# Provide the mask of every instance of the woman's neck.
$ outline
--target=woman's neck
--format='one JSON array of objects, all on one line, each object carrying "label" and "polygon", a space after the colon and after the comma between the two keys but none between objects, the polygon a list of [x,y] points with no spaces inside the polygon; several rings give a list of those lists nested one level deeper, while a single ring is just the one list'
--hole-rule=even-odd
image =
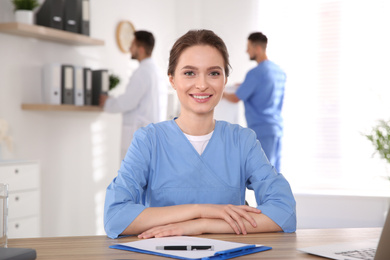
[{"label": "woman's neck", "polygon": [[176,122],[180,128],[185,134],[197,136],[206,135],[210,133],[214,130],[215,126],[215,121],[213,117],[213,113],[211,116],[196,116],[180,115],[176,120]]}]

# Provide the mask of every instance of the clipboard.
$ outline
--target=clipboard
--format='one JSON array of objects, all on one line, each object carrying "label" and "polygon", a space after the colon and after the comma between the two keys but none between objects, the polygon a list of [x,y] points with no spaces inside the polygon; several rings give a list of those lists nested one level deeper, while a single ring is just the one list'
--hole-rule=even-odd
[{"label": "clipboard", "polygon": [[[193,260],[202,259],[208,259],[212,260],[217,259],[228,259],[236,257],[260,252],[272,249],[271,247],[260,245],[248,244],[209,239],[196,237],[180,236],[173,237],[155,238],[141,240],[113,245],[108,248],[110,248],[135,252],[181,259],[189,259]],[[157,247],[166,246],[168,245],[209,245],[213,246],[214,250],[195,250],[191,251],[163,250],[156,249]]]}]

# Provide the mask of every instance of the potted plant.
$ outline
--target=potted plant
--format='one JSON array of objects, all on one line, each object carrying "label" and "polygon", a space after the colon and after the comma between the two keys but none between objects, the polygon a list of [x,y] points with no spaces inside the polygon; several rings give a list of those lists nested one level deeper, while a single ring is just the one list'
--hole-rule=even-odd
[{"label": "potted plant", "polygon": [[34,9],[39,6],[38,1],[36,0],[12,0],[13,5],[14,3],[15,10],[15,14],[16,22],[31,24],[35,24],[34,23],[33,9]]},{"label": "potted plant", "polygon": [[109,77],[109,90],[111,90],[115,88],[120,82],[120,80],[119,76],[118,76],[114,74],[110,74]]},{"label": "potted plant", "polygon": [[[387,164],[387,166],[390,166],[390,121],[380,120],[379,120],[377,125],[372,128],[371,134],[367,135],[365,135],[371,142],[374,146],[375,150],[376,151],[374,152],[379,154],[381,158],[385,160]],[[390,176],[388,171],[387,173],[387,177],[390,181]],[[389,169],[389,167],[386,168]]]}]

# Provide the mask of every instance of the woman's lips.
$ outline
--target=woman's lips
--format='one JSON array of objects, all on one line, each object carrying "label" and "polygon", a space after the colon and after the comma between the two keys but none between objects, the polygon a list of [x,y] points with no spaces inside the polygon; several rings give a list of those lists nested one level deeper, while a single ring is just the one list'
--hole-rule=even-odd
[{"label": "woman's lips", "polygon": [[203,103],[208,101],[212,96],[213,95],[207,94],[190,94],[190,95],[196,102]]}]

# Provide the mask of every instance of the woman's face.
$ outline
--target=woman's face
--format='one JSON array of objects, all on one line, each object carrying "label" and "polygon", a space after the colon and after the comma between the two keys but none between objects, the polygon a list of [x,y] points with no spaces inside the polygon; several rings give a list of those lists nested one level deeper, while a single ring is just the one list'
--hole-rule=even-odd
[{"label": "woman's face", "polygon": [[223,58],[219,51],[215,48],[208,45],[195,45],[184,50],[180,56],[176,67],[174,76],[170,75],[169,79],[173,87],[176,91],[181,104],[181,115],[189,114],[204,115],[212,113],[215,107],[221,99],[223,91],[227,81],[224,69],[225,66]]}]

